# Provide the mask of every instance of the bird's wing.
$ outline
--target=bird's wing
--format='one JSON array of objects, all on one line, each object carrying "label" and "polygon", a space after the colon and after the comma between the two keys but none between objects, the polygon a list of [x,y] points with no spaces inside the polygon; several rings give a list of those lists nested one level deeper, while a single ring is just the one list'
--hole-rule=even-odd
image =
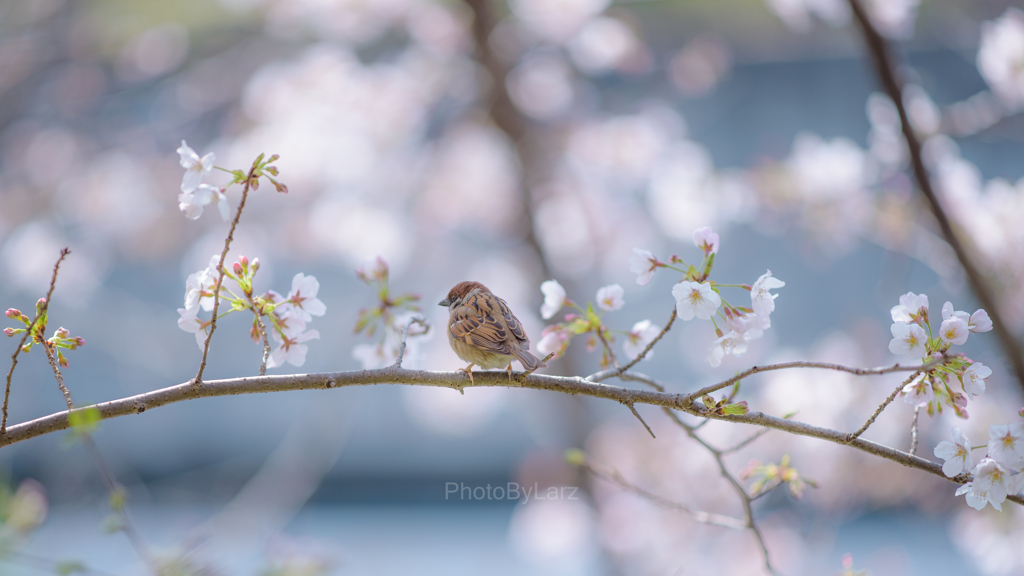
[{"label": "bird's wing", "polygon": [[514,315],[504,300],[497,298],[500,303],[500,311],[508,330],[519,342],[521,349],[525,350],[529,350],[529,346],[530,342],[521,323]]},{"label": "bird's wing", "polygon": [[[452,337],[463,342],[491,352],[511,356],[512,351],[508,344],[509,330],[506,329],[505,312],[511,317],[511,313],[507,311],[507,306],[496,297],[485,293],[477,293],[466,297],[462,303],[451,315],[449,329]],[[502,304],[495,306],[491,305],[491,298]],[[516,320],[515,325],[521,334],[523,330]]]}]

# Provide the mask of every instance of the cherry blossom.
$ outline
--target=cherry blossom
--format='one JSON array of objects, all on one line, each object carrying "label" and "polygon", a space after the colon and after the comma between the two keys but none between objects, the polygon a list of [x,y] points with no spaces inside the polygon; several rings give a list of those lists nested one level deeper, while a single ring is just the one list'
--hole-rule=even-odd
[{"label": "cherry blossom", "polygon": [[221,256],[214,253],[207,268],[191,274],[186,281],[186,291],[184,301],[185,309],[194,310],[201,306],[204,311],[211,311],[213,307],[213,294],[219,275],[217,271]]},{"label": "cherry blossom", "polygon": [[785,286],[785,282],[773,277],[769,269],[752,285],[751,292],[752,307],[754,311],[765,323],[765,327],[770,326],[770,314],[775,308],[774,300],[779,295],[770,293],[769,290],[781,288]]},{"label": "cherry blossom", "polygon": [[312,316],[323,316],[326,311],[326,305],[316,297],[319,289],[319,283],[314,276],[305,276],[302,272],[293,276],[292,287],[287,299],[304,321],[308,322],[312,320]]},{"label": "cherry blossom", "polygon": [[607,311],[612,311],[617,310],[623,307],[625,303],[623,298],[624,290],[618,283],[600,288],[597,292],[596,298],[598,307]]},{"label": "cherry blossom", "polygon": [[176,150],[180,157],[180,166],[186,169],[181,185],[181,192],[188,193],[195,191],[207,174],[211,173],[214,168],[215,155],[211,152],[200,158],[196,152],[186,144],[185,140],[182,140],[182,145]]},{"label": "cherry blossom", "polygon": [[927,335],[924,329],[920,326],[916,324],[910,324],[900,321],[891,325],[891,331],[893,338],[889,344],[889,350],[894,354],[902,355],[905,354],[912,354],[916,356],[924,356],[926,352],[925,345],[927,341]]},{"label": "cherry blossom", "polygon": [[986,388],[985,379],[992,375],[992,369],[979,362],[975,362],[965,370],[962,376],[963,389],[974,397],[978,396],[984,393]]},{"label": "cherry blossom", "polygon": [[198,306],[191,310],[183,308],[177,309],[180,317],[178,321],[179,328],[189,333],[193,333],[200,350],[204,349],[205,342],[207,335],[204,324],[197,316],[198,310]]},{"label": "cherry blossom", "polygon": [[942,310],[942,319],[945,320],[953,318],[959,318],[969,323],[970,316],[968,313],[961,311],[955,311],[952,303],[948,301],[944,303]]},{"label": "cherry blossom", "polygon": [[979,309],[970,316],[968,323],[969,330],[976,333],[985,332],[992,330],[993,326],[992,322],[987,313],[984,309]]},{"label": "cherry blossom", "polygon": [[966,470],[972,469],[974,465],[971,455],[971,442],[958,426],[951,427],[952,441],[942,441],[934,448],[934,454],[945,461],[942,468],[943,473],[948,477],[953,477]]},{"label": "cherry blossom", "polygon": [[914,322],[923,315],[927,313],[929,304],[927,295],[919,295],[909,292],[900,297],[900,304],[891,308],[891,315],[894,322],[899,322],[910,323]]},{"label": "cherry blossom", "polygon": [[648,284],[651,280],[655,271],[662,264],[650,251],[637,248],[634,248],[634,253],[629,262],[629,268],[631,272],[638,274],[637,280],[637,284],[642,285]]},{"label": "cherry blossom", "polygon": [[977,510],[982,510],[990,502],[995,509],[1001,511],[1001,503],[1005,500],[1005,496],[1002,498],[998,498],[997,494],[990,489],[980,487],[974,482],[969,482],[956,490],[955,495],[961,495],[966,494],[966,501],[968,505]]},{"label": "cherry blossom", "polygon": [[719,367],[726,353],[736,356],[740,356],[746,352],[747,348],[747,341],[742,334],[739,334],[734,331],[730,331],[719,338],[714,342],[708,354],[707,359],[708,363],[713,367]]},{"label": "cherry blossom", "polygon": [[726,315],[725,322],[733,331],[744,336],[747,341],[755,340],[762,337],[766,327],[763,319],[754,314],[737,313],[726,309]]},{"label": "cherry blossom", "polygon": [[179,209],[189,218],[194,220],[199,218],[202,215],[204,206],[213,203],[217,207],[222,218],[226,222],[229,218],[229,206],[226,197],[221,188],[212,186],[204,183],[199,185],[192,191],[179,193]]},{"label": "cherry blossom", "polygon": [[541,290],[545,297],[544,302],[541,308],[541,317],[546,320],[551,318],[565,305],[566,297],[566,290],[555,280],[549,280],[541,283]]},{"label": "cherry blossom", "polygon": [[1024,464],[1024,423],[1014,423],[1003,425],[994,425],[989,427],[988,456],[1006,467],[1019,470]]},{"label": "cherry blossom", "polygon": [[711,227],[704,227],[696,230],[693,235],[694,244],[703,251],[705,255],[716,254],[719,247],[719,235],[713,231]]},{"label": "cherry blossom", "polygon": [[[631,360],[640,355],[643,351],[658,335],[661,331],[661,328],[655,325],[649,320],[643,320],[635,324],[629,332],[623,346],[625,353]],[[644,356],[645,360],[650,360],[653,354],[653,349]]]},{"label": "cherry blossom", "polygon": [[914,406],[926,404],[936,399],[930,380],[923,376],[919,376],[913,381],[904,387],[902,391],[904,394],[904,401],[909,404]]},{"label": "cherry blossom", "polygon": [[555,352],[556,357],[563,355],[571,339],[572,334],[556,326],[549,326],[542,332],[542,336],[537,345],[537,351],[544,356]]},{"label": "cherry blossom", "polygon": [[712,288],[709,283],[701,283],[684,281],[673,286],[672,293],[677,303],[677,312],[682,320],[690,320],[695,317],[706,320],[711,318],[721,303],[721,298]]},{"label": "cherry blossom", "polygon": [[[283,338],[278,337],[280,344],[270,355],[267,364],[267,368],[273,368],[280,367],[286,362],[298,367],[304,364],[309,346],[301,343],[314,339],[319,339],[319,334],[317,330],[309,330],[308,332],[300,333],[293,336],[287,336]],[[273,334],[277,335],[276,330]]]},{"label": "cherry blossom", "polygon": [[951,344],[960,345],[964,344],[967,340],[969,333],[968,325],[966,320],[957,316],[951,316],[943,321],[940,327],[939,334],[940,338],[945,342]]},{"label": "cherry blossom", "polygon": [[1002,465],[992,458],[987,457],[982,459],[972,471],[974,480],[957,491],[957,495],[967,493],[967,503],[980,511],[984,507],[986,502],[991,503],[994,508],[1001,511],[1001,504],[1006,498],[1010,486],[1006,485],[1011,475]]}]

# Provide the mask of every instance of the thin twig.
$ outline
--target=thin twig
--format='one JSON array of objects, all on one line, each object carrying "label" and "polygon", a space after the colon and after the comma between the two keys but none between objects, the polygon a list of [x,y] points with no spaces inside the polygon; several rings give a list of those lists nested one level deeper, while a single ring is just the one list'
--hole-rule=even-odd
[{"label": "thin twig", "polygon": [[[939,464],[859,437],[850,442],[847,433],[756,412],[740,415],[719,415],[687,400],[688,395],[629,388],[591,382],[581,377],[570,377],[536,374],[515,373],[511,383],[505,373],[484,371],[475,374],[475,387],[509,387],[541,390],[610,400],[621,404],[632,403],[652,405],[682,411],[697,417],[765,427],[845,445],[908,467],[918,469],[958,484],[971,480],[968,474],[951,479],[945,477]],[[465,375],[462,371],[443,372],[389,368],[328,373],[244,377],[205,382],[202,387],[196,387],[192,381],[142,394],[94,405],[103,419],[141,413],[152,408],[197,398],[299,390],[327,389],[384,384],[398,384],[452,388],[456,390],[465,386]],[[68,428],[68,412],[66,410],[9,427],[7,436],[0,437],[0,447]],[[1010,496],[1008,500],[1024,505],[1024,496]]]},{"label": "thin twig", "polygon": [[43,348],[49,363],[53,371],[60,390],[64,397],[69,411],[73,410],[74,406],[71,397],[70,392],[67,388],[64,383],[62,374],[58,366],[55,358],[48,342],[44,341],[41,345]]},{"label": "thin twig", "polygon": [[[66,256],[70,254],[70,249],[66,247],[60,251],[60,255],[54,267],[47,295],[36,314],[28,326],[18,346],[12,355],[12,364],[7,375],[5,393],[2,408],[2,422],[0,422],[0,436],[5,435],[8,416],[9,395],[10,395],[12,376],[16,366],[19,353],[29,337],[30,337],[37,322],[48,309],[49,304],[55,285],[59,266]],[[45,332],[45,326],[40,330]]]},{"label": "thin twig", "polygon": [[[153,568],[155,574],[160,574],[158,568],[153,562],[144,542],[126,510],[127,503],[123,503],[114,510],[121,518],[122,527],[131,544],[142,559]],[[102,456],[92,439],[90,434],[84,433],[81,437],[82,442],[93,460],[111,495],[115,494],[120,490],[112,471]],[[55,377],[67,403],[68,413],[75,409],[69,391],[64,383],[62,374],[48,343],[44,342],[42,344]]]},{"label": "thin twig", "polygon": [[891,394],[879,405],[863,425],[855,432],[848,436],[850,442],[862,435],[874,422],[881,413],[895,398],[899,393],[904,388],[920,375],[922,371],[914,372],[914,373],[895,388]]},{"label": "thin twig", "polygon": [[[49,573],[57,574],[61,573],[60,568],[67,565],[66,563],[35,556],[17,551],[5,550],[4,555],[0,560],[6,562],[15,563],[36,568]],[[98,576],[118,576],[118,575],[108,572],[91,568],[83,564],[75,564],[75,572],[86,574],[94,574]]]},{"label": "thin twig", "polygon": [[263,377],[266,373],[267,366],[271,349],[265,324],[263,321],[255,300],[251,294],[246,294],[247,298],[255,317],[255,321],[263,343],[263,353],[259,370],[259,375]]},{"label": "thin twig", "polygon": [[687,424],[674,412],[666,407],[662,410],[693,439],[704,447],[714,457],[722,475],[728,482],[740,498],[743,506],[746,518],[746,526],[754,535],[761,550],[765,567],[771,574],[778,575],[771,563],[768,549],[760,529],[755,520],[752,505],[753,499],[726,466],[724,462],[722,452],[709,444],[696,434],[695,429]]},{"label": "thin twig", "polygon": [[607,472],[599,470],[588,464],[584,463],[579,466],[595,477],[611,482],[626,490],[653,502],[662,507],[683,512],[693,520],[699,523],[714,525],[736,530],[746,530],[746,524],[743,520],[729,516],[692,509],[680,503],[669,500],[628,482],[617,471]]},{"label": "thin twig", "polygon": [[[138,555],[153,569],[154,574],[158,575],[162,573],[149,552],[144,540],[135,525],[127,509],[127,502],[122,502],[115,510],[121,520],[121,527]],[[95,444],[90,434],[82,434],[81,440],[95,463],[100,474],[111,495],[118,493],[124,490],[117,481],[114,474]]]},{"label": "thin twig", "polygon": [[918,431],[919,413],[921,405],[915,406],[911,430],[911,443],[909,453],[915,455],[918,443]]},{"label": "thin twig", "polygon": [[597,329],[597,335],[600,340],[612,366],[618,368],[619,364],[613,349],[605,337],[602,329]]},{"label": "thin twig", "polygon": [[207,362],[207,357],[211,339],[216,327],[219,305],[219,297],[224,277],[224,265],[233,237],[234,232],[240,219],[255,172],[262,158],[261,154],[253,163],[247,175],[238,207],[227,236],[217,269],[218,275],[217,283],[214,292],[214,303],[211,320],[210,329],[205,340],[201,363],[196,376],[193,380],[194,385],[198,387],[202,384],[202,378]]},{"label": "thin twig", "polygon": [[651,377],[637,372],[627,372],[619,375],[619,378],[624,381],[634,381],[646,384],[659,391],[664,392],[666,388],[664,385]]},{"label": "thin twig", "polygon": [[651,340],[640,354],[625,365],[612,369],[598,372],[587,377],[588,380],[598,382],[621,375],[645,358],[650,351],[671,328],[677,316],[677,309],[673,306],[669,319],[665,326],[654,339]]},{"label": "thin twig", "polygon": [[733,453],[738,451],[750,444],[765,434],[771,431],[768,427],[753,434],[748,438],[729,448],[723,449],[720,451],[723,455]]},{"label": "thin twig", "polygon": [[653,432],[648,424],[644,420],[635,408],[633,404],[631,403],[627,405],[635,417],[641,422],[648,432],[652,438],[657,438]]},{"label": "thin twig", "polygon": [[424,318],[415,315],[414,317],[410,318],[403,330],[402,337],[396,360],[391,366],[395,368],[401,368],[403,363],[405,350],[406,350],[408,333],[411,327],[411,325],[415,323],[425,327],[427,326]]},{"label": "thin twig", "polygon": [[986,280],[985,274],[980,270],[955,232],[952,225],[935,192],[923,159],[921,143],[909,119],[904,103],[901,83],[896,74],[897,66],[888,44],[875,27],[860,0],[848,0],[857,22],[863,34],[881,83],[898,112],[904,137],[907,143],[913,173],[918,185],[928,204],[945,240],[953,250],[961,264],[973,291],[984,309],[988,312],[997,336],[1013,367],[1020,385],[1024,389],[1024,357],[1020,344],[1010,331],[1003,314]]},{"label": "thin twig", "polygon": [[755,366],[719,383],[707,386],[686,396],[689,402],[730,386],[743,379],[757,373],[793,368],[815,368],[826,369],[850,373],[856,375],[881,375],[894,372],[907,371],[917,371],[921,372],[929,370],[944,363],[945,358],[930,361],[922,365],[904,366],[898,363],[888,367],[864,368],[854,368],[830,363],[798,361],[782,363],[764,366]]}]

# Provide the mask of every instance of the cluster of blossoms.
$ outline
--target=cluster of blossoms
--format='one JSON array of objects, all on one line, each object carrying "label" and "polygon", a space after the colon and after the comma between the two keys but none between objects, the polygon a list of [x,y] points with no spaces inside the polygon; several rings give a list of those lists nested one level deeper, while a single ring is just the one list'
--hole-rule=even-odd
[{"label": "cluster of blossoms", "polygon": [[[623,350],[630,360],[638,357],[662,330],[649,320],[638,321],[630,331],[614,330],[602,323],[604,313],[620,309],[625,305],[624,290],[618,283],[598,289],[595,299],[596,303],[588,302],[584,307],[568,299],[565,289],[555,280],[548,280],[540,286],[545,298],[540,314],[546,320],[551,318],[566,305],[576,310],[564,316],[564,322],[546,327],[537,346],[538,352],[543,355],[554,354],[557,358],[564,354],[574,336],[588,334],[586,345],[588,352],[596,350],[599,340],[605,344],[602,349],[601,368],[608,367],[612,361],[611,345],[615,340],[615,334],[619,333],[624,336]],[[650,359],[652,353],[648,352],[644,359]]]},{"label": "cluster of blossoms", "polygon": [[[942,469],[945,476],[952,477],[969,471],[974,478],[956,490],[956,495],[966,495],[967,504],[980,511],[989,503],[999,511],[1008,495],[1014,495],[1024,490],[1024,423],[989,426],[989,440],[987,446],[987,455],[975,465],[972,458],[972,444],[960,428],[955,426],[951,428],[952,441],[941,441],[934,450],[935,455],[944,460]],[[1024,408],[1020,414],[1024,418]]]},{"label": "cluster of blossoms", "polygon": [[[326,306],[317,296],[319,284],[315,277],[299,273],[294,276],[290,293],[286,297],[272,290],[260,295],[253,294],[253,279],[260,266],[258,257],[251,262],[244,255],[227,270],[218,270],[221,256],[214,254],[208,267],[192,274],[187,279],[183,308],[178,309],[179,316],[178,325],[182,330],[195,334],[199,348],[204,350],[208,327],[212,321],[198,318],[199,311],[213,311],[214,295],[219,279],[221,283],[219,299],[228,305],[226,311],[220,313],[219,318],[236,311],[249,310],[254,313],[253,325],[250,334],[254,342],[259,343],[268,330],[276,345],[267,362],[267,368],[279,367],[287,362],[295,366],[303,366],[307,350],[306,341],[319,337],[318,331],[306,329],[313,316],[322,316],[326,311]],[[225,280],[231,280],[242,294],[237,294],[219,278],[222,272]],[[263,321],[263,317],[269,321],[269,327]]]},{"label": "cluster of blossoms", "polygon": [[424,322],[415,320],[420,309],[417,303],[420,299],[420,295],[410,293],[393,296],[389,284],[389,266],[380,256],[355,271],[358,278],[375,289],[378,302],[375,307],[360,309],[354,329],[355,333],[365,333],[370,338],[376,337],[377,341],[372,344],[361,344],[354,347],[352,356],[361,362],[364,369],[374,369],[386,366],[394,362],[398,355],[404,331],[408,328],[406,343],[410,350],[416,345],[416,337],[425,335],[429,329]]},{"label": "cluster of blossoms", "polygon": [[55,355],[60,366],[65,368],[69,367],[69,362],[62,352],[62,349],[74,350],[85,343],[83,337],[72,337],[67,329],[61,327],[57,329],[52,337],[46,339],[45,334],[48,318],[47,311],[44,306],[46,302],[46,298],[40,298],[36,305],[36,318],[35,323],[18,309],[10,308],[5,313],[8,318],[19,321],[24,324],[25,328],[5,328],[4,333],[9,337],[24,333],[28,330],[32,330],[22,350],[27,354],[35,344],[40,344],[48,348]]},{"label": "cluster of blossoms", "polygon": [[[735,285],[721,284],[708,280],[719,246],[719,236],[709,228],[701,228],[694,232],[693,239],[696,246],[702,250],[704,257],[700,266],[687,265],[680,257],[672,255],[668,263],[658,260],[650,251],[635,249],[630,264],[630,270],[637,274],[637,284],[647,285],[657,268],[670,268],[684,274],[684,279],[673,286],[672,291],[678,316],[686,322],[695,318],[712,321],[718,337],[713,343],[707,357],[708,364],[717,368],[726,354],[740,356],[746,352],[749,342],[760,338],[771,325],[770,315],[775,309],[775,299],[778,295],[769,291],[785,286],[784,282],[772,276],[770,269],[751,285]],[[751,303],[749,307],[734,306],[723,299],[720,292],[720,287],[738,287],[750,291]],[[716,314],[725,326],[724,331],[715,319]]]},{"label": "cluster of blossoms", "polygon": [[[707,227],[694,231],[693,242],[704,254],[700,266],[689,265],[680,257],[673,255],[667,263],[657,259],[649,250],[635,249],[629,264],[630,270],[637,274],[637,284],[648,284],[658,268],[670,268],[684,274],[684,279],[671,288],[678,316],[685,321],[697,318],[713,321],[717,336],[706,359],[714,367],[719,366],[726,353],[739,356],[747,351],[747,343],[763,336],[764,330],[770,327],[770,314],[774,311],[776,294],[769,292],[785,285],[768,271],[752,285],[724,285],[708,280],[719,246],[719,236]],[[598,338],[610,342],[614,340],[614,331],[601,324],[601,314],[589,302],[585,309],[566,299],[565,289],[553,279],[542,284],[541,289],[546,298],[540,312],[544,319],[549,319],[566,304],[576,309],[576,313],[566,314],[564,322],[547,327],[538,346],[538,352],[563,354],[573,336],[590,332],[588,351],[596,348]],[[645,319],[626,332],[625,353],[632,359],[640,355],[662,330]],[[623,306],[622,289],[618,284],[599,289],[596,308],[605,311],[615,310]],[[722,299],[719,289],[728,286],[744,288],[750,292],[751,307],[733,306]],[[607,347],[601,365],[607,365],[609,361]],[[724,332],[715,319],[716,314],[725,326]]]},{"label": "cluster of blossoms", "polygon": [[[189,218],[195,220],[201,216],[206,205],[215,204],[224,222],[229,219],[229,207],[224,191],[229,185],[246,182],[248,174],[241,170],[229,170],[215,166],[215,154],[211,152],[201,157],[183,140],[177,151],[180,157],[180,164],[186,171],[181,182],[181,192],[178,197],[180,210]],[[273,178],[278,175],[278,169],[270,164],[278,159],[277,154],[264,161],[261,155],[257,160],[252,177],[248,182],[252,190],[259,189],[259,177],[265,177],[274,185],[278,192],[288,193],[287,186]],[[216,168],[231,174],[233,178],[228,184],[219,187],[204,183],[203,179]]]},{"label": "cluster of blossoms", "polygon": [[[565,306],[571,306],[576,312],[565,315],[564,322],[549,326],[543,332],[537,348],[542,355],[554,353],[557,357],[563,355],[574,335],[589,334],[586,342],[587,350],[591,352],[597,349],[599,338],[605,345],[602,350],[601,367],[608,367],[612,361],[611,345],[615,340],[615,333],[624,335],[623,351],[631,360],[639,356],[662,330],[649,320],[638,321],[630,331],[613,330],[601,322],[604,313],[620,309],[625,305],[624,290],[618,283],[603,287],[596,292],[596,304],[589,302],[583,307],[568,299],[565,289],[554,279],[541,284],[541,290],[545,297],[540,313],[544,319],[549,319]],[[650,359],[652,353],[648,352],[645,358]]]},{"label": "cluster of blossoms", "polygon": [[[893,354],[909,354],[920,357],[925,361],[946,357],[946,361],[940,366],[921,375],[906,386],[903,391],[905,402],[914,405],[927,405],[928,414],[941,413],[944,405],[951,407],[960,418],[968,418],[966,407],[969,395],[973,398],[985,392],[985,381],[992,373],[992,369],[961,354],[949,355],[951,346],[965,344],[970,332],[985,332],[992,329],[992,323],[986,311],[981,308],[972,314],[955,310],[951,302],[946,302],[942,308],[942,319],[937,336],[933,333],[929,320],[929,304],[927,296],[908,293],[900,297],[900,303],[891,309],[893,338],[890,342],[889,349]],[[954,391],[949,385],[953,382],[959,382],[962,393]]]}]

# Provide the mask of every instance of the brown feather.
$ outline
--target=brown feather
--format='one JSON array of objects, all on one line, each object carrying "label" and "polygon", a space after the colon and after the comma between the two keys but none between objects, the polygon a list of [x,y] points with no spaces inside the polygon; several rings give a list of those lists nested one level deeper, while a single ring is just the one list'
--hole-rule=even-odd
[{"label": "brown feather", "polygon": [[449,341],[453,349],[460,358],[486,369],[504,367],[513,359],[519,360],[527,370],[534,370],[545,365],[528,352],[529,340],[521,323],[513,314],[505,301],[495,295],[485,286],[477,282],[468,281],[459,283],[451,289],[445,302],[450,304]]}]

